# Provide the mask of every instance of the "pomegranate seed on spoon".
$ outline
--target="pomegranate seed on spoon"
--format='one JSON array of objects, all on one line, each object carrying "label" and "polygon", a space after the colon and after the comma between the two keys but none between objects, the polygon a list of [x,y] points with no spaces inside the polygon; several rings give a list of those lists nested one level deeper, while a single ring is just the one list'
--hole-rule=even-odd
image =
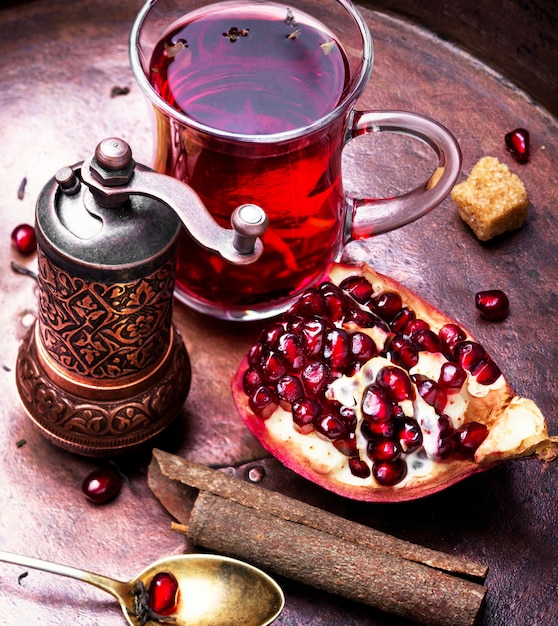
[{"label": "pomegranate seed on spoon", "polygon": [[179,585],[175,576],[169,572],[158,572],[151,581],[148,592],[149,596],[149,606],[158,616],[168,616],[175,612],[177,607],[179,594]]},{"label": "pomegranate seed on spoon", "polygon": [[505,143],[508,150],[519,163],[525,163],[529,160],[530,154],[530,140],[529,131],[523,128],[517,128],[505,135]]}]

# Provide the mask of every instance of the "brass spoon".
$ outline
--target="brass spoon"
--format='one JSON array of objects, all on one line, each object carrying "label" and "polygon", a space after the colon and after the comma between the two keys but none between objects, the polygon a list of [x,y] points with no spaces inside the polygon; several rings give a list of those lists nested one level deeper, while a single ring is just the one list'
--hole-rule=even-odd
[{"label": "brass spoon", "polygon": [[[134,588],[141,582],[147,590],[153,576],[160,572],[172,573],[178,581],[180,592],[177,610],[170,616],[175,619],[167,623],[176,626],[265,626],[272,623],[282,611],[284,604],[284,596],[282,590],[274,580],[262,571],[246,563],[230,558],[216,555],[188,554],[168,557],[152,563],[130,582],[122,582],[97,574],[67,566],[0,551],[0,561],[37,569],[75,579],[91,584],[111,594],[119,600],[124,616],[131,626],[139,626],[140,622],[136,616]],[[147,624],[156,625],[157,621],[150,620]]]}]

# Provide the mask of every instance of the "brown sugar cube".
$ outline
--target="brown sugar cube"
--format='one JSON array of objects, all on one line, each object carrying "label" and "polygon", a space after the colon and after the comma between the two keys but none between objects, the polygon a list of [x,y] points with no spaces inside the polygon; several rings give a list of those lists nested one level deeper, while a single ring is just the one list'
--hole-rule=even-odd
[{"label": "brown sugar cube", "polygon": [[453,188],[451,195],[452,200],[457,204],[460,216],[471,228],[479,240],[486,241],[502,233],[516,229],[522,226],[527,216],[529,200],[527,192],[523,183],[517,175],[511,172],[508,166],[499,162],[496,157],[483,157],[476,163],[467,179]]}]

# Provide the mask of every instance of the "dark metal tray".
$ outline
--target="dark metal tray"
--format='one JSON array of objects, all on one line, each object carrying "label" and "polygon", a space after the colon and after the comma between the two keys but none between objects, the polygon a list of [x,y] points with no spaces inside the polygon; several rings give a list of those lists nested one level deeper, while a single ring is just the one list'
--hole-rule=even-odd
[{"label": "dark metal tray", "polygon": [[[130,480],[116,501],[98,508],[83,500],[80,481],[97,463],[57,450],[34,431],[19,402],[13,372],[18,346],[37,307],[34,281],[10,271],[10,259],[34,266],[10,249],[9,234],[17,223],[33,220],[34,202],[41,188],[59,167],[85,159],[104,136],[119,135],[131,143],[136,160],[150,164],[152,139],[149,109],[133,80],[127,59],[127,36],[141,0],[67,2],[40,0],[0,10],[0,181],[0,205],[3,227],[0,250],[5,269],[0,274],[1,349],[0,460],[0,548],[61,562],[128,580],[153,559],[185,550],[185,538],[170,530],[170,517],[146,487],[147,453],[121,462]],[[364,9],[375,43],[376,60],[372,80],[361,101],[362,108],[404,108],[429,115],[450,127],[462,145],[465,175],[482,155],[498,156],[523,178],[531,198],[530,218],[521,230],[483,245],[460,220],[450,199],[421,221],[366,243],[350,244],[349,257],[368,260],[377,270],[394,276],[469,327],[495,356],[519,394],[535,399],[546,415],[551,433],[558,433],[557,399],[558,228],[555,209],[558,185],[558,122],[550,113],[489,66],[415,23],[369,9]],[[273,465],[266,484],[405,539],[485,563],[489,566],[487,603],[480,620],[481,626],[557,624],[558,467],[531,460],[507,463],[421,501],[395,505],[362,504],[337,498]],[[193,365],[193,387],[171,440],[159,442],[168,450],[204,464],[232,465],[262,457],[263,452],[237,416],[230,396],[229,381],[259,326],[217,323],[176,304],[175,319],[184,336]],[[115,626],[123,622],[118,607],[108,595],[78,583],[35,571],[18,581],[22,569],[0,564],[0,622],[8,626],[38,623]],[[407,622],[284,580],[288,604],[277,624],[340,626],[404,626]],[[478,320],[472,298],[477,290],[494,287],[505,289],[513,305],[510,317],[497,325]],[[394,185],[404,188],[415,169],[402,158],[409,151],[380,138],[362,149],[401,172]],[[530,129],[534,153],[528,165],[518,165],[504,149],[504,133],[520,125]],[[356,172],[357,157],[347,156],[346,170],[355,188],[383,178]],[[130,88],[128,95],[110,97],[114,86]],[[16,196],[22,178],[28,178],[23,200]]]}]

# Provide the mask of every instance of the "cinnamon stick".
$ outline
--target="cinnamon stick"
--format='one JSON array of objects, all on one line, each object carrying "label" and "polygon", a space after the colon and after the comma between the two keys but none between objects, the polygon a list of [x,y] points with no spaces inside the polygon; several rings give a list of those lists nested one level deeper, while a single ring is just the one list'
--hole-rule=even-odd
[{"label": "cinnamon stick", "polygon": [[487,567],[456,556],[447,554],[408,542],[361,524],[347,520],[290,497],[264,489],[256,484],[249,483],[160,450],[154,449],[153,455],[163,475],[194,488],[214,494],[279,518],[318,530],[378,553],[386,553],[408,561],[422,564],[443,571],[465,576],[483,581],[487,574]]},{"label": "cinnamon stick", "polygon": [[486,589],[478,584],[396,556],[370,549],[306,525],[293,522],[267,512],[206,492],[200,492],[191,513],[188,529],[188,538],[195,544],[220,553],[245,560],[261,568],[337,595],[361,602],[384,611],[408,618],[426,626],[473,626],[483,601]]}]

